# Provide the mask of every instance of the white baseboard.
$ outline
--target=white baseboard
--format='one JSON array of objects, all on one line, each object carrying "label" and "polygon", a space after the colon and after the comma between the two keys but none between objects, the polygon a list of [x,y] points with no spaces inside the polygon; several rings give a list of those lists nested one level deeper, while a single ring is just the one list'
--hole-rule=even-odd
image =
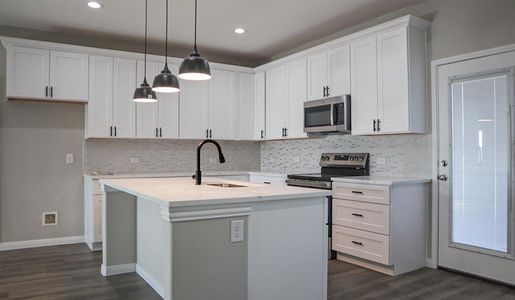
[{"label": "white baseboard", "polygon": [[106,267],[103,263],[101,266],[101,274],[104,276],[111,276],[115,275],[128,273],[132,273],[136,271],[136,264],[134,263],[128,263],[130,264],[115,265]]},{"label": "white baseboard", "polygon": [[163,298],[164,298],[164,289],[158,281],[151,275],[140,266],[136,264],[136,272]]},{"label": "white baseboard", "polygon": [[32,248],[50,246],[70,244],[80,243],[84,243],[84,236],[73,236],[71,237],[54,238],[48,239],[43,239],[23,241],[8,242],[0,243],[0,251],[12,250],[19,249]]}]

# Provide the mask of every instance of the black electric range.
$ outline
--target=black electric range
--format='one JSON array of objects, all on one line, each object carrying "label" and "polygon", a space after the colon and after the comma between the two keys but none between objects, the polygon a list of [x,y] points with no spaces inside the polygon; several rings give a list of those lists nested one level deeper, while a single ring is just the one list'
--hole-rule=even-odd
[{"label": "black electric range", "polygon": [[295,174],[291,174],[287,176],[286,183],[291,186],[296,186],[325,189],[332,189],[332,179],[337,177],[360,176],[365,176],[369,175],[369,153],[325,153],[321,155],[319,163],[321,167],[321,173]]}]

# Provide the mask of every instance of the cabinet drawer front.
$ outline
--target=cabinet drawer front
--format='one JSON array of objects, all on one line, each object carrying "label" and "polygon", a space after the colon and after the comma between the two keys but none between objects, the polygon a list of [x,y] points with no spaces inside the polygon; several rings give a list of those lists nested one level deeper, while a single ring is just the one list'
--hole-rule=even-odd
[{"label": "cabinet drawer front", "polygon": [[101,186],[99,180],[92,180],[93,192],[94,195],[101,195],[102,193]]},{"label": "cabinet drawer front", "polygon": [[389,257],[389,236],[367,232],[355,229],[334,225],[332,227],[333,233],[332,246],[333,250],[383,264],[388,265],[390,264]]},{"label": "cabinet drawer front", "polygon": [[333,198],[360,201],[382,204],[390,204],[390,191],[388,186],[376,186],[353,184],[337,184],[333,186]]},{"label": "cabinet drawer front", "polygon": [[361,202],[335,199],[333,202],[333,224],[340,225],[382,234],[389,235],[389,205],[376,204]]}]

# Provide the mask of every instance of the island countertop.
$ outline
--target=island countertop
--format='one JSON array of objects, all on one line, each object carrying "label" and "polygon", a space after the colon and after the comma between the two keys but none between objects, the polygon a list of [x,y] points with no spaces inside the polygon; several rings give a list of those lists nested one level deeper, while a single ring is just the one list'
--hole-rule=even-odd
[{"label": "island countertop", "polygon": [[[140,178],[118,179],[101,179],[102,190],[106,190],[106,186],[121,191],[171,207],[182,207],[189,206],[252,202],[293,199],[330,196],[332,191],[279,185],[260,184],[216,178],[204,177],[202,185],[195,185],[193,180],[188,177],[180,177],[176,178]],[[208,185],[211,183],[227,183],[231,184],[244,185],[244,187],[221,187]]]}]

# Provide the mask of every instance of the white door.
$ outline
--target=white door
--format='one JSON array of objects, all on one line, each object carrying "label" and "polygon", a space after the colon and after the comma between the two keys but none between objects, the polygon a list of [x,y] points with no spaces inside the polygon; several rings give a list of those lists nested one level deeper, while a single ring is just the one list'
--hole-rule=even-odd
[{"label": "white door", "polygon": [[49,90],[49,51],[36,49],[15,47],[11,47],[7,49],[8,53],[7,66],[7,97],[30,98],[44,98],[48,96]]},{"label": "white door", "polygon": [[111,137],[111,127],[113,123],[112,117],[113,91],[113,57],[90,56],[89,81],[89,100],[86,107],[86,112],[87,116],[86,120],[87,124],[86,128],[87,132],[87,137]]},{"label": "white door", "polygon": [[210,138],[217,139],[235,139],[235,109],[236,87],[236,73],[232,71],[220,70],[212,70],[212,78],[209,82],[209,110],[208,119],[210,134]]},{"label": "white door", "polygon": [[288,121],[288,104],[287,91],[286,70],[285,66],[282,66],[272,69],[266,72],[266,105],[267,139],[276,139],[283,138],[284,127],[287,127]]},{"label": "white door", "polygon": [[514,133],[512,116],[514,87],[513,68],[515,64],[515,51],[487,56],[441,65],[436,69],[437,99],[438,148],[439,184],[438,188],[439,204],[439,229],[438,264],[443,267],[454,269],[508,283],[515,284],[514,236],[513,208],[512,147]]},{"label": "white door", "polygon": [[350,83],[350,45],[343,45],[336,48],[329,50],[327,55],[328,59],[328,93],[329,97],[346,95],[350,94]]},{"label": "white door", "polygon": [[135,104],[132,100],[134,95],[134,91],[137,85],[136,82],[136,60],[116,58],[114,59],[113,88],[113,135],[116,137],[128,138],[135,137],[136,131],[136,116],[135,112],[136,108]]},{"label": "white door", "polygon": [[287,65],[287,76],[288,98],[288,124],[286,128],[286,136],[290,138],[307,137],[306,133],[303,132],[304,124],[304,103],[306,100],[306,59],[301,59],[296,61],[292,62]]},{"label": "white door", "polygon": [[[159,136],[163,138],[179,138],[179,101],[180,93],[158,93],[158,114],[159,132]],[[173,74],[177,76],[178,72],[178,66],[169,64],[169,67]]]},{"label": "white door", "polygon": [[351,43],[351,85],[352,103],[351,107],[352,113],[352,134],[356,135],[363,134],[374,134],[374,122],[377,118],[377,110],[378,102],[377,85],[376,36],[367,38]]},{"label": "white door", "polygon": [[408,79],[407,27],[399,29],[379,34],[377,35],[378,72],[378,118],[380,121],[380,133],[389,133],[408,132],[410,129],[410,111]]},{"label": "white door", "polygon": [[266,138],[266,130],[265,126],[266,122],[266,118],[265,101],[266,87],[265,72],[259,72],[255,74],[254,88],[255,92],[255,104],[254,113],[255,117],[254,130],[254,139],[259,140]]},{"label": "white door", "polygon": [[50,52],[50,98],[71,101],[79,101],[83,102],[88,100],[88,55],[82,54],[54,51]]},{"label": "white door", "polygon": [[307,92],[307,96],[308,100],[316,100],[321,99],[325,97],[324,89],[327,85],[328,81],[327,78],[328,74],[327,61],[327,52],[323,52],[307,57],[307,72],[308,76],[307,83],[308,87]]},{"label": "white door", "polygon": [[254,74],[248,73],[238,73],[238,94],[237,101],[236,105],[238,109],[237,118],[238,116],[237,133],[237,138],[243,140],[253,140],[255,135],[254,124],[255,126],[255,101],[254,78]]},{"label": "white door", "polygon": [[[136,136],[140,138],[154,138],[159,137],[158,114],[158,103],[161,99],[163,94],[157,94],[158,102],[141,103],[136,103]],[[162,64],[155,62],[151,62],[147,61],[147,66],[146,71],[147,81],[151,86],[155,77],[161,70]],[[136,82],[138,86],[143,82],[144,76],[144,61],[137,60],[137,73]]]},{"label": "white door", "polygon": [[180,80],[180,104],[179,102],[180,110],[180,138],[187,139],[202,139],[208,137],[208,124],[207,120],[209,91],[209,83],[206,81],[202,81]]}]

